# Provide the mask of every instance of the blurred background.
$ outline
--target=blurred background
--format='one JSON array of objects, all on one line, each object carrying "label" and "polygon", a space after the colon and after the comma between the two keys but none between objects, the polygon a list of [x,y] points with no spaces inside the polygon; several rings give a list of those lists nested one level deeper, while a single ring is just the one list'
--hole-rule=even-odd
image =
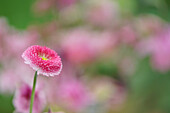
[{"label": "blurred background", "polygon": [[28,113],[29,107],[30,95],[34,72],[28,65],[25,65],[21,55],[26,48],[32,45],[39,45],[46,46],[56,51],[62,59],[63,65],[63,70],[59,76],[53,77],[38,76],[38,81],[36,95],[35,113],[43,113],[48,111],[49,109],[53,112],[61,111],[65,113],[170,113],[170,24],[170,0],[29,0],[25,1],[21,0],[0,0],[0,113]]}]

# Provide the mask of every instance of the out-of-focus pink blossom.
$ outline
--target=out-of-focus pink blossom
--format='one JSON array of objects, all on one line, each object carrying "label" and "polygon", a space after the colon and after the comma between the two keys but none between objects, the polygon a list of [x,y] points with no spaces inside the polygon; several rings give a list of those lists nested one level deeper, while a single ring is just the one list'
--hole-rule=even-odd
[{"label": "out-of-focus pink blossom", "polygon": [[[60,99],[60,95],[63,95],[60,92],[60,90],[62,90],[60,87],[61,83],[63,86],[65,82],[66,84],[70,83],[70,80],[71,82],[73,78],[74,79],[76,71],[74,68],[75,67],[71,65],[73,64],[70,65],[70,63],[66,62],[63,59],[63,66],[64,64],[61,74],[57,77],[53,78],[41,77],[40,76],[39,81],[42,81],[44,84],[44,89],[47,100],[49,104],[54,105],[58,105],[61,103],[57,101],[59,100],[63,101]],[[51,86],[55,86],[56,87],[51,87]],[[58,95],[59,93],[59,97]]]},{"label": "out-of-focus pink blossom", "polygon": [[25,49],[33,44],[35,44],[38,38],[38,34],[37,33],[29,32],[25,32],[19,33],[21,32],[16,32],[14,33],[10,33],[7,35],[6,36],[4,39],[4,43],[5,45],[4,49],[6,49],[7,50],[9,54],[7,54],[11,56],[13,55],[18,56],[19,54],[23,54],[22,53]]},{"label": "out-of-focus pink blossom", "polygon": [[34,75],[31,73],[35,73],[34,72],[29,66],[24,64],[24,63],[21,62],[21,59],[17,60],[15,61],[17,62],[12,62],[11,66],[12,65],[10,68],[13,68],[11,69],[15,70],[15,72],[18,76],[19,81],[18,79],[19,82],[25,81],[24,82],[29,84],[30,83],[32,82],[32,79]]},{"label": "out-of-focus pink blossom", "polygon": [[93,1],[89,1],[90,8],[86,10],[88,11],[87,14],[87,20],[93,24],[101,26],[105,26],[112,25],[112,23],[116,21],[118,17],[118,5],[114,2],[110,0],[99,0],[101,1],[95,0],[91,0]]},{"label": "out-of-focus pink blossom", "polygon": [[16,71],[9,69],[6,71],[4,69],[2,73],[1,71],[0,80],[0,91],[4,93],[13,93],[15,91],[17,83],[18,83],[19,79],[17,73],[14,72]]},{"label": "out-of-focus pink blossom", "polygon": [[137,39],[137,37],[135,31],[130,25],[125,25],[127,26],[122,27],[119,32],[119,37],[117,38],[120,38],[120,41],[126,44],[129,44],[134,45]]},{"label": "out-of-focus pink blossom", "polygon": [[159,70],[162,71],[166,71],[170,69],[170,50],[169,52],[170,46],[170,28],[168,28],[164,30],[160,33],[159,33],[152,38],[148,40],[144,41],[146,43],[143,43],[143,47],[142,48],[140,44],[140,47],[143,51],[146,50],[146,53],[150,53],[151,55],[151,59],[153,66],[154,67]]},{"label": "out-of-focus pink blossom", "polygon": [[[30,86],[29,85],[24,83],[25,84],[21,84],[23,85],[18,89],[17,90],[15,94],[15,96],[13,102],[16,112],[23,113],[28,113],[29,111],[30,102],[31,98],[31,94],[32,90]],[[35,93],[34,103],[33,108],[33,113],[41,113],[44,108],[45,108],[46,103],[45,98],[43,92],[39,89],[37,88],[36,92]]]},{"label": "out-of-focus pink blossom", "polygon": [[88,61],[94,58],[95,56],[95,49],[93,47],[89,34],[80,32],[78,30],[76,33],[76,31],[72,33],[68,35],[68,36],[63,42],[63,49],[66,55],[66,56],[69,60],[70,61],[75,63],[84,62]]},{"label": "out-of-focus pink blossom", "polygon": [[[95,35],[90,37],[92,38],[91,40],[97,54],[95,55],[101,55],[105,53],[108,53],[106,52],[111,50],[111,49],[113,50],[117,43],[117,40],[113,33],[109,31],[104,31],[99,33],[93,34]],[[93,38],[94,36],[94,40]]]},{"label": "out-of-focus pink blossom", "polygon": [[30,65],[35,71],[38,71],[38,74],[42,74],[48,76],[52,76],[61,74],[60,73],[62,68],[62,64],[61,59],[55,51],[50,49],[50,48],[39,46],[37,45],[29,47],[27,50],[26,49],[22,55],[22,57],[25,61],[25,63]]},{"label": "out-of-focus pink blossom", "polygon": [[59,86],[59,90],[57,94],[59,95],[57,95],[59,98],[59,103],[66,107],[68,109],[70,109],[74,111],[78,111],[81,110],[87,106],[90,102],[90,97],[86,88],[80,81],[76,80],[70,80],[70,79],[65,81]]},{"label": "out-of-focus pink blossom", "polygon": [[146,36],[149,36],[156,33],[160,32],[163,27],[164,24],[162,20],[158,17],[154,15],[144,15],[142,16],[138,17],[140,18],[135,19],[135,22],[134,22],[136,26],[136,31],[137,29],[138,34]]},{"label": "out-of-focus pink blossom", "polygon": [[33,72],[33,70],[28,67],[30,66],[25,65],[19,61],[21,60],[19,59],[20,60],[16,59],[12,59],[11,61],[11,58],[8,62],[6,59],[4,63],[4,60],[2,63],[3,67],[1,72],[0,73],[0,91],[4,93],[13,93],[15,90],[18,84],[19,84],[24,81],[24,82],[29,83],[32,81],[32,77],[34,76],[31,76]]},{"label": "out-of-focus pink blossom", "polygon": [[101,32],[103,33],[95,32],[91,32],[87,30],[79,29],[75,29],[67,34],[64,38],[62,45],[62,49],[64,50],[65,54],[69,61],[71,61],[73,63],[80,63],[87,62],[97,57],[100,53],[105,52],[105,51],[110,49],[115,43],[116,42],[114,38],[113,38],[111,33],[107,32]]},{"label": "out-of-focus pink blossom", "polygon": [[146,56],[151,53],[154,48],[154,46],[150,44],[154,43],[153,42],[153,39],[149,38],[149,39],[142,40],[139,42],[137,44],[135,49],[136,49],[137,52],[138,50],[138,54],[143,57],[144,56]]},{"label": "out-of-focus pink blossom", "polygon": [[157,36],[156,37],[150,45],[154,47],[152,51],[152,62],[154,67],[163,71],[169,70],[170,68],[170,50],[169,52],[170,46],[170,28],[167,29],[163,32]]},{"label": "out-of-focus pink blossom", "polygon": [[70,6],[75,3],[76,3],[77,0],[56,0],[57,6],[59,9],[65,8]]}]

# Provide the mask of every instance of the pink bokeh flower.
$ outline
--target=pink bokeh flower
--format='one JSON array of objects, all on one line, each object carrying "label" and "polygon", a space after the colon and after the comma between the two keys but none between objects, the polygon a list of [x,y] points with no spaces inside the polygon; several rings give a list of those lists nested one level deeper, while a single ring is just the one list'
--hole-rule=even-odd
[{"label": "pink bokeh flower", "polygon": [[129,25],[126,25],[122,27],[118,33],[120,40],[122,43],[131,45],[135,45],[136,40],[137,42],[137,38],[134,28],[133,30],[133,26]]},{"label": "pink bokeh flower", "polygon": [[157,69],[162,70],[160,71],[165,71],[170,69],[170,50],[169,52],[170,46],[170,28],[168,28],[157,36],[156,37],[151,43],[150,46],[153,46],[152,53],[152,60],[153,66]]},{"label": "pink bokeh flower", "polygon": [[82,82],[77,80],[73,80],[69,79],[67,82],[67,80],[60,84],[59,89],[58,95],[59,99],[59,103],[60,103],[67,108],[73,111],[78,111],[83,109],[84,108],[91,102],[90,95],[88,92],[88,91]]},{"label": "pink bokeh flower", "polygon": [[28,64],[36,71],[38,71],[38,74],[42,74],[46,76],[50,76],[59,75],[61,71],[62,67],[62,64],[61,59],[55,51],[50,49],[51,48],[48,48],[44,46],[44,47],[36,45],[29,47],[22,55],[23,59],[24,59],[26,64]]},{"label": "pink bokeh flower", "polygon": [[64,8],[68,7],[76,3],[77,0],[56,0],[57,6],[57,7],[61,9]]},{"label": "pink bokeh flower", "polygon": [[[29,85],[24,83],[18,90],[17,88],[17,90],[14,97],[13,103],[15,107],[16,112],[23,113],[28,113],[29,111],[30,102],[31,98],[31,94],[32,90],[30,86]],[[36,92],[35,90],[35,95],[33,109],[33,113],[41,113],[41,112],[44,108],[46,104],[45,96],[43,92],[39,89],[41,88],[37,88]]]},{"label": "pink bokeh flower", "polygon": [[12,70],[8,69],[9,70],[3,70],[5,71],[1,72],[0,81],[0,91],[4,93],[13,93],[15,91],[16,85],[19,80],[18,78],[19,78],[17,74]]},{"label": "pink bokeh flower", "polygon": [[[0,71],[0,92],[4,93],[8,93],[13,94],[13,93],[16,89],[17,85],[21,83],[21,82],[30,83],[31,83],[32,79],[32,76],[30,76],[33,72],[33,70],[26,65],[20,62],[20,59],[15,59],[17,58],[12,59],[12,58],[10,59],[5,59],[2,63],[3,67]],[[23,75],[24,73],[24,77]]]},{"label": "pink bokeh flower", "polygon": [[23,32],[18,32],[10,33],[5,36],[4,41],[5,45],[9,45],[11,46],[7,46],[3,47],[9,52],[7,54],[6,52],[7,56],[17,56],[21,54],[22,54],[23,51],[28,47],[36,43],[39,37],[39,34],[35,32],[27,31]]},{"label": "pink bokeh flower", "polygon": [[146,15],[140,16],[139,18],[135,19],[135,23],[134,23],[136,27],[136,32],[137,30],[138,34],[148,36],[153,35],[161,31],[161,30],[164,26],[164,24],[161,18],[155,15],[152,15],[148,14]]},{"label": "pink bokeh flower", "polygon": [[90,5],[90,7],[88,7],[87,12],[87,21],[88,21],[93,24],[95,25],[104,26],[108,26],[112,25],[113,22],[116,22],[119,16],[118,13],[119,15],[119,9],[118,5],[115,1],[107,0],[100,0],[102,1],[94,0],[90,0],[90,2],[88,1]]},{"label": "pink bokeh flower", "polygon": [[78,64],[81,63],[85,63],[93,60],[102,53],[107,51],[111,49],[114,45],[115,46],[116,41],[112,35],[109,31],[105,31],[101,33],[97,32],[91,32],[90,30],[82,28],[77,28],[71,31],[72,32],[65,33],[62,44],[61,44],[67,59],[72,63]]},{"label": "pink bokeh flower", "polygon": [[160,31],[162,32],[156,33],[158,34],[154,36],[147,40],[145,40],[140,43],[139,44],[137,49],[143,54],[141,55],[145,54],[143,55],[150,54],[151,56],[151,61],[154,68],[164,72],[164,71],[168,71],[170,68],[170,50],[169,52],[170,46],[170,26],[169,28],[162,30]]}]

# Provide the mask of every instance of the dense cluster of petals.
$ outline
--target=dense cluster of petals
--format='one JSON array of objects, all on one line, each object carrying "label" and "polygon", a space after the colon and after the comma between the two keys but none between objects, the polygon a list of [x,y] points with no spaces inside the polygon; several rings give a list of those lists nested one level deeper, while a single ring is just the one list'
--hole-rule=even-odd
[{"label": "dense cluster of petals", "polygon": [[26,49],[22,55],[23,59],[24,59],[26,64],[28,64],[36,71],[38,71],[38,74],[42,74],[48,76],[52,76],[61,74],[60,73],[62,68],[62,64],[61,59],[55,51],[50,49],[51,48],[44,47],[37,45],[36,45],[29,47],[27,50]]}]

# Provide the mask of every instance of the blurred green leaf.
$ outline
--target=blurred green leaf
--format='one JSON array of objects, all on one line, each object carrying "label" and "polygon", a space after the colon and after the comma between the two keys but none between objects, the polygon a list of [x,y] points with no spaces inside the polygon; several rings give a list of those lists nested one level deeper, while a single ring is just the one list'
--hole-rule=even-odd
[{"label": "blurred green leaf", "polygon": [[34,16],[37,15],[33,13],[33,8],[32,10],[33,4],[36,1],[34,0],[0,0],[0,16],[3,17],[7,18],[9,22],[9,24],[10,24],[15,27],[20,29],[24,29],[31,24],[35,24],[36,22],[36,24],[40,23],[45,22],[51,19],[52,15],[50,14],[47,15],[42,17],[38,17]]},{"label": "blurred green leaf", "polygon": [[96,63],[92,64],[89,66],[88,67],[86,70],[89,70],[86,72],[90,72],[88,73],[95,75],[107,76],[115,78],[115,79],[119,79],[118,70],[116,64],[114,64],[113,62],[103,61],[105,62],[101,61],[100,61],[98,62],[94,62]]},{"label": "blurred green leaf", "polygon": [[169,72],[163,73],[156,71],[150,66],[150,63],[148,57],[140,62],[136,72],[134,75],[130,80],[131,96],[132,103],[133,103],[131,107],[133,108],[130,108],[135,110],[135,112],[133,113],[149,113],[154,110],[158,110],[163,112],[166,113],[170,113],[170,87],[169,89],[170,83],[170,74]]},{"label": "blurred green leaf", "polygon": [[136,0],[127,0],[129,1],[125,0],[118,0],[117,2],[118,2],[120,6],[120,10],[121,8],[122,12],[130,14],[129,13],[135,12],[136,8]]},{"label": "blurred green leaf", "polygon": [[167,21],[170,21],[170,12],[169,14],[170,8],[170,4],[169,0],[136,0],[137,2],[137,8],[135,12],[136,12],[136,14],[150,13],[153,14],[157,15],[161,17]]},{"label": "blurred green leaf", "polygon": [[14,110],[14,108],[12,104],[13,96],[9,95],[4,95],[0,94],[0,112],[3,113],[12,113]]}]

